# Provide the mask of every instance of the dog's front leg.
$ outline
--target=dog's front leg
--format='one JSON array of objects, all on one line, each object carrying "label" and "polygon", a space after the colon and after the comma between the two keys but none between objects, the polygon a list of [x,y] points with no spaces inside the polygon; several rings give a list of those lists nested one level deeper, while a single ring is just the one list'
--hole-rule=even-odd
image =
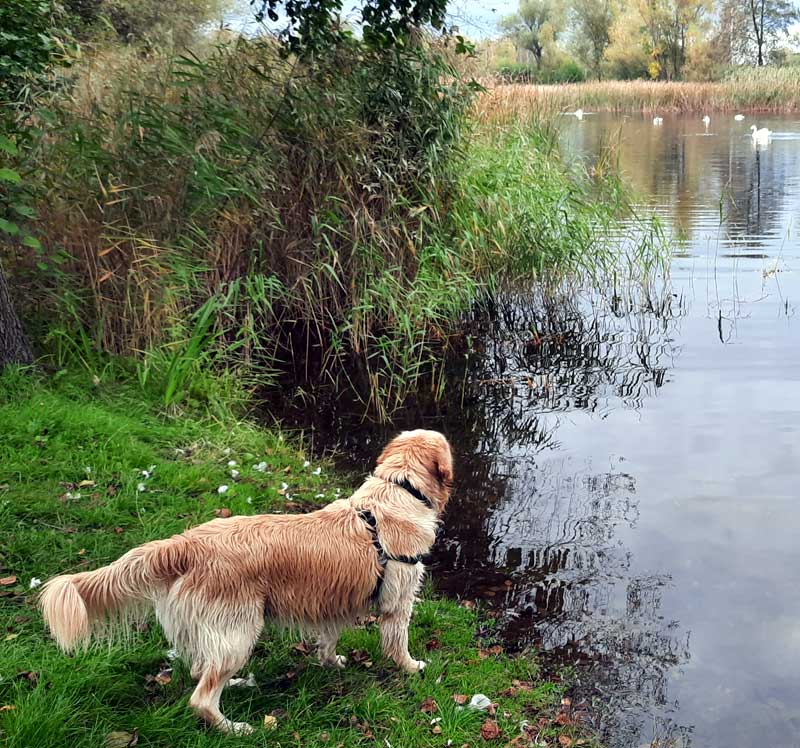
[{"label": "dog's front leg", "polygon": [[399,667],[408,672],[415,673],[424,669],[426,665],[425,661],[413,659],[408,651],[408,629],[411,613],[411,604],[407,612],[403,611],[382,614],[380,626],[382,647],[384,654],[395,662]]},{"label": "dog's front leg", "polygon": [[415,596],[418,590],[423,571],[422,564],[412,565],[391,561],[387,566],[379,600],[381,615],[380,625],[382,648],[385,655],[393,660],[400,668],[412,673],[420,672],[426,665],[425,661],[413,659],[408,651],[408,630]]}]

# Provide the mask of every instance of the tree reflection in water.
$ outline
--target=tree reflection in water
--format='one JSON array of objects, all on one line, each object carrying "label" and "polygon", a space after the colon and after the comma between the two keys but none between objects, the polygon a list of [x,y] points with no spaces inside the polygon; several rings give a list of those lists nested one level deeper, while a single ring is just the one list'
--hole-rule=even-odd
[{"label": "tree reflection in water", "polygon": [[632,576],[630,554],[617,530],[635,528],[639,510],[634,477],[625,472],[622,457],[599,473],[590,465],[576,465],[563,455],[558,437],[561,421],[577,410],[588,410],[603,418],[614,408],[639,408],[664,385],[677,350],[672,342],[684,308],[682,302],[665,288],[658,295],[581,295],[569,289],[539,297],[509,295],[497,302],[492,314],[475,320],[474,335],[484,343],[463,377],[462,429],[449,425],[459,450],[459,490],[449,510],[444,535],[436,552],[434,572],[439,587],[451,594],[486,599],[498,613],[502,631],[511,647],[538,646],[550,667],[577,666],[577,697],[588,700],[594,720],[611,745],[639,745],[643,739],[659,739],[662,745],[690,745],[690,730],[669,722],[668,674],[689,660],[689,633],[661,613],[662,592],[670,583],[669,575]]}]

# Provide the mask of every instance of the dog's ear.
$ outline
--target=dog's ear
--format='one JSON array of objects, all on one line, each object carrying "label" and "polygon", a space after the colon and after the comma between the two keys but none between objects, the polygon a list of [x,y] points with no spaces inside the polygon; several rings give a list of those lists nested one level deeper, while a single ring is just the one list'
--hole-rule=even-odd
[{"label": "dog's ear", "polygon": [[438,481],[448,492],[452,490],[454,477],[451,450],[449,445],[445,439],[442,444],[436,451],[436,455],[433,466],[434,470],[434,475]]}]

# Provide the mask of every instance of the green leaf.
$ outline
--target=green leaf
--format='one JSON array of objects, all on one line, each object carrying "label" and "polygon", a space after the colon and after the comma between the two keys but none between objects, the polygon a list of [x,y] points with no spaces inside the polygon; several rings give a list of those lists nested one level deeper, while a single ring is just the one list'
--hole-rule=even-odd
[{"label": "green leaf", "polygon": [[6,136],[0,135],[0,150],[1,150],[11,155],[17,155],[18,152],[16,144]]},{"label": "green leaf", "polygon": [[41,250],[42,246],[38,239],[31,235],[28,235],[23,238],[22,243],[25,246],[30,247],[37,250]]},{"label": "green leaf", "polygon": [[38,269],[42,271],[46,271],[49,269],[47,264],[43,262],[40,261],[36,263]]},{"label": "green leaf", "polygon": [[19,184],[21,182],[21,178],[19,174],[15,171],[9,168],[0,168],[0,180],[15,184]]},{"label": "green leaf", "polygon": [[13,222],[0,218],[0,231],[10,235],[19,235],[19,228],[17,224]]},{"label": "green leaf", "polygon": [[29,206],[24,204],[12,203],[11,206],[15,212],[27,218],[32,219],[36,218],[36,212],[33,208]]}]

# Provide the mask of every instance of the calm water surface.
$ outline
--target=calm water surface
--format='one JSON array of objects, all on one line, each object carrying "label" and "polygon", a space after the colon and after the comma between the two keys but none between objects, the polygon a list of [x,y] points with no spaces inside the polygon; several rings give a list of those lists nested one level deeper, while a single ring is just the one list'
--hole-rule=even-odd
[{"label": "calm water surface", "polygon": [[[654,211],[678,242],[669,287],[654,296],[609,292],[602,297],[570,290],[544,300],[524,293],[507,299],[476,329],[477,348],[464,381],[451,383],[458,396],[435,413],[409,414],[407,423],[445,429],[458,450],[458,484],[433,566],[434,579],[442,591],[487,600],[497,610],[510,646],[538,645],[552,665],[576,665],[579,680],[576,697],[589,702],[594,720],[612,746],[665,745],[738,748],[800,746],[800,326],[795,314],[800,292],[800,118],[759,117],[757,124],[777,132],[769,147],[755,149],[748,135],[753,119],[713,114],[707,134],[698,116],[666,116],[663,127],[653,127],[650,118],[595,115],[564,121],[564,145],[577,158],[592,159],[605,142],[619,140],[620,166],[641,197],[640,212]],[[375,434],[366,450],[372,458],[386,434]]]}]

